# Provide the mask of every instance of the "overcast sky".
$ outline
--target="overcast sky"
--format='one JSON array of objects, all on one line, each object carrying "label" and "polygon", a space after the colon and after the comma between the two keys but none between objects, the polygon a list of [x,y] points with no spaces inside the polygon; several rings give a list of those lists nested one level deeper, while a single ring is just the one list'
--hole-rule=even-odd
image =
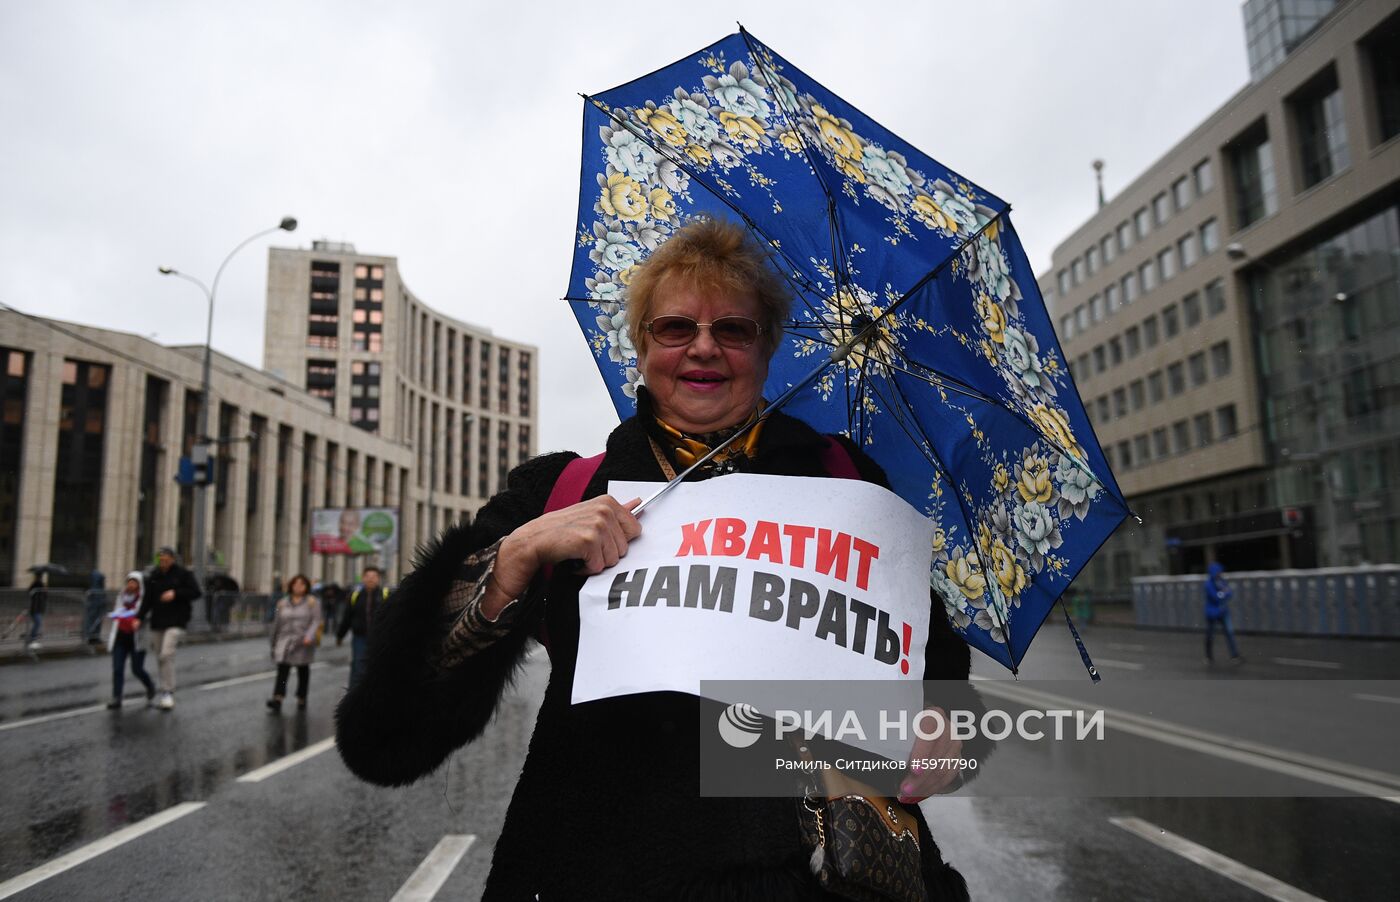
[{"label": "overcast sky", "polygon": [[[1103,157],[1109,195],[1128,183],[1248,81],[1239,2],[1235,0],[1031,2],[845,2],[630,4],[459,2],[0,2],[0,300],[28,312],[144,334],[168,344],[202,342],[206,307],[195,287],[156,273],[165,263],[209,281],[223,256],[247,235],[294,214],[302,226],[278,242],[306,247],[315,238],[351,241],[361,252],[397,256],[405,283],[425,303],[452,316],[541,347],[541,449],[598,450],[615,418],[595,368],[564,301],[576,223],[582,92],[598,92],[680,58],[735,30],[736,20],[813,77],[945,164],[1012,203],[1016,225],[1038,272],[1048,266],[1051,249],[1095,209],[1092,158]],[[267,239],[234,259],[220,287],[213,342],[217,350],[261,364]]]}]

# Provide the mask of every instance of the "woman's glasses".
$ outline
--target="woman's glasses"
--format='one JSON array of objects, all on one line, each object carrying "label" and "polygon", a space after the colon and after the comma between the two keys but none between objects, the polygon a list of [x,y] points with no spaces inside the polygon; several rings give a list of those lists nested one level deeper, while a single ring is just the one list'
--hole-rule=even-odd
[{"label": "woman's glasses", "polygon": [[688,344],[696,338],[701,327],[709,328],[712,339],[722,347],[737,349],[750,347],[764,330],[763,326],[750,318],[739,316],[728,316],[717,318],[713,323],[701,323],[689,317],[677,315],[658,316],[644,324],[646,330],[659,345],[670,347],[680,347]]}]

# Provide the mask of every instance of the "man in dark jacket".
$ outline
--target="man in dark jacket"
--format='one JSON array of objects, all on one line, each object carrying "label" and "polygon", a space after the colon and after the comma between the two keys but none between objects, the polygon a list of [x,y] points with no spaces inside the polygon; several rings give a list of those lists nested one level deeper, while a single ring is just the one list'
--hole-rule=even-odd
[{"label": "man in dark jacket", "polygon": [[352,654],[350,686],[355,686],[363,675],[369,630],[374,612],[388,597],[388,591],[381,585],[382,575],[378,567],[370,566],[363,569],[361,586],[351,593],[348,604],[342,614],[336,633],[337,645],[341,644],[347,633],[352,633]]},{"label": "man in dark jacket", "polygon": [[179,641],[186,629],[192,614],[192,602],[203,595],[193,575],[177,563],[175,550],[169,546],[158,549],[157,566],[146,575],[145,591],[139,616],[149,629],[148,648],[156,654],[159,667],[158,675],[159,689],[156,705],[163,712],[174,708],[175,673],[174,658]]}]

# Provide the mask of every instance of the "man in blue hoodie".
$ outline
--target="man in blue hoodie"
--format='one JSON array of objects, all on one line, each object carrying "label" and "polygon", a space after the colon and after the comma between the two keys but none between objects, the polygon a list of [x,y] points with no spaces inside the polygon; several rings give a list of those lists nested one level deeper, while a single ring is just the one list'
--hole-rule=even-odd
[{"label": "man in blue hoodie", "polygon": [[1229,649],[1232,662],[1239,663],[1243,660],[1239,653],[1229,615],[1228,604],[1233,595],[1233,591],[1223,576],[1224,568],[1220,562],[1211,562],[1208,568],[1208,575],[1204,585],[1204,615],[1206,619],[1205,654],[1207,664],[1213,662],[1212,647],[1213,634],[1217,625],[1222,627]]}]

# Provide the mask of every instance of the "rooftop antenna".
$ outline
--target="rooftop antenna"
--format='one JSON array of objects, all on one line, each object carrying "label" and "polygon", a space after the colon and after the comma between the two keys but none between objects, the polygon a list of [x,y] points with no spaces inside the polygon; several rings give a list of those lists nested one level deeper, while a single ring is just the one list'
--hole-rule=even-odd
[{"label": "rooftop antenna", "polygon": [[1104,192],[1102,173],[1104,166],[1104,161],[1101,159],[1096,159],[1091,162],[1096,175],[1098,206],[1101,210],[1106,204]]}]

